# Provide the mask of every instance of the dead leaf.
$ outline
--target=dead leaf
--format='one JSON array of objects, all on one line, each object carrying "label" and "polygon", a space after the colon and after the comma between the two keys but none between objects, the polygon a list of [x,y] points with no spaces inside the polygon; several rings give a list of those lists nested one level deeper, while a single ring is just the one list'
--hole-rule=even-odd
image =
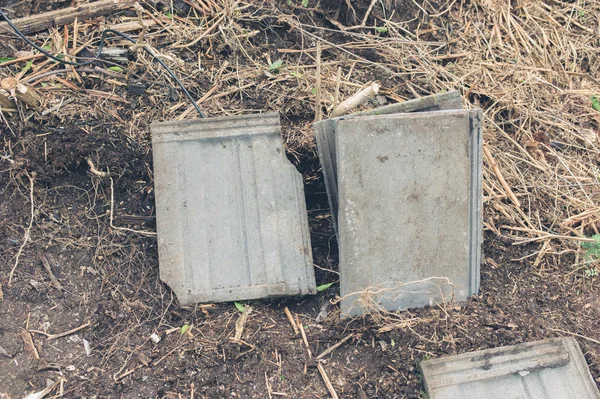
[{"label": "dead leaf", "polygon": [[581,137],[588,143],[594,145],[598,140],[597,132],[592,129],[582,129],[580,132]]},{"label": "dead leaf", "polygon": [[149,364],[153,361],[148,356],[143,353],[139,353],[138,356],[138,361],[145,366],[149,366]]},{"label": "dead leaf", "polygon": [[245,305],[244,310],[236,322],[235,329],[236,329],[235,336],[235,340],[240,340],[242,336],[244,329],[245,323],[249,314],[250,314],[252,310],[251,306],[247,305]]},{"label": "dead leaf", "polygon": [[41,95],[33,87],[25,85],[19,82],[16,78],[12,77],[5,77],[0,80],[0,87],[4,90],[8,92],[11,96],[24,103],[32,107],[36,108],[41,105]]},{"label": "dead leaf", "polygon": [[33,51],[16,51],[13,55],[14,58],[22,58],[31,56],[34,54]]},{"label": "dead leaf", "polygon": [[14,101],[10,99],[6,96],[2,94],[0,94],[0,109],[4,112],[16,112],[16,105]]},{"label": "dead leaf", "polygon": [[39,354],[33,342],[33,340],[31,334],[26,329],[22,329],[21,334],[24,344],[26,350],[30,355],[36,359],[40,360]]},{"label": "dead leaf", "polygon": [[1,88],[7,92],[13,97],[15,97],[17,84],[18,84],[18,80],[16,78],[12,77],[7,77],[0,79],[0,88]]},{"label": "dead leaf", "polygon": [[40,391],[32,393],[26,396],[24,399],[41,399],[45,397],[47,395],[59,384],[61,380],[59,378],[59,380],[46,388]]}]

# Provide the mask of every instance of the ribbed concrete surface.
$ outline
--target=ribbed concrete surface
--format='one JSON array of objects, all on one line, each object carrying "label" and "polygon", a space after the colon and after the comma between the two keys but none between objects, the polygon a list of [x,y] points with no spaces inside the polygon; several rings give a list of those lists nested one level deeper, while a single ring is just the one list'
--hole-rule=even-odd
[{"label": "ribbed concrete surface", "polygon": [[575,339],[570,338],[556,338],[504,347],[490,349],[424,361],[421,364],[425,386],[430,399],[571,399],[599,399],[600,395],[590,373],[584,357]]},{"label": "ribbed concrete surface", "polygon": [[173,289],[182,305],[200,302],[219,302],[279,296],[316,293],[316,289],[302,178],[299,172],[287,160],[280,136],[279,117],[277,113],[264,114],[152,124],[151,128],[153,145],[159,255],[161,279]]}]

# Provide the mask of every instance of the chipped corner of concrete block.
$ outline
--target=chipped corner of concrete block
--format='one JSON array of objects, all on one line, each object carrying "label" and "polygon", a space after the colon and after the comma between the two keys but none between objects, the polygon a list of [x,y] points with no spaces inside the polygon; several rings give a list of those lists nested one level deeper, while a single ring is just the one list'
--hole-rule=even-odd
[{"label": "chipped corner of concrete block", "polygon": [[174,290],[182,306],[200,302],[220,302],[290,295],[315,294],[316,289],[302,176],[288,160],[281,139],[278,113],[261,114],[160,123],[151,125],[154,160],[160,278]]}]

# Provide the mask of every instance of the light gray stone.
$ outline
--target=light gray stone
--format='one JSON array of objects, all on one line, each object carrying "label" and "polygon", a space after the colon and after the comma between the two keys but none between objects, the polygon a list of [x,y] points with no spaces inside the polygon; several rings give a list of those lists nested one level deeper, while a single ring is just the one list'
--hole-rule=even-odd
[{"label": "light gray stone", "polygon": [[302,178],[299,172],[287,160],[280,136],[279,117],[277,113],[262,114],[175,122],[156,123],[151,126],[153,146],[159,258],[161,279],[173,289],[181,305],[188,305],[199,302],[221,302],[278,296],[316,293],[316,288]]}]

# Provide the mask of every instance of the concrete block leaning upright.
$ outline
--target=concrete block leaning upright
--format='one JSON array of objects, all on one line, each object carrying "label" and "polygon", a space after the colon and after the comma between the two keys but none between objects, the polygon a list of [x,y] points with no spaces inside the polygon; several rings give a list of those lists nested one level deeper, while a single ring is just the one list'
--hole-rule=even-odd
[{"label": "concrete block leaning upright", "polygon": [[151,126],[153,148],[160,276],[174,291],[181,306],[201,302],[219,302],[316,293],[316,288],[302,177],[292,164],[287,160],[280,135],[279,115],[275,113],[157,123]]},{"label": "concrete block leaning upright", "polygon": [[368,110],[355,113],[342,117],[327,119],[317,123],[314,126],[320,161],[322,168],[330,206],[332,213],[332,218],[334,229],[337,229],[337,209],[338,205],[337,190],[337,175],[335,131],[336,122],[337,120],[370,115],[380,115],[431,111],[455,109],[462,109],[462,99],[459,91],[450,91],[445,93],[435,94],[411,100],[400,103],[396,103]]},{"label": "concrete block leaning upright", "polygon": [[432,112],[342,117],[320,122],[322,129],[329,132],[328,147],[318,151],[333,154],[335,170],[323,163],[324,174],[335,182],[335,191],[330,190],[330,197],[337,206],[337,233],[340,252],[341,308],[343,316],[352,316],[383,308],[393,310],[437,304],[452,300],[465,300],[479,290],[479,268],[481,256],[482,197],[481,180],[481,110],[442,110]]}]

